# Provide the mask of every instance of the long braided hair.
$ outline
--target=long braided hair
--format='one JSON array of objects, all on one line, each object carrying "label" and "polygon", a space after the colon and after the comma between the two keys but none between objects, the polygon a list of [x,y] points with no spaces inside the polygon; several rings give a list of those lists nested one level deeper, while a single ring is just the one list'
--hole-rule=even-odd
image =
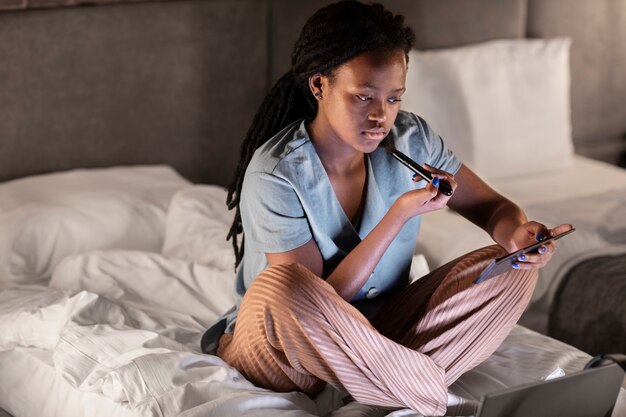
[{"label": "long braided hair", "polygon": [[404,51],[408,63],[408,54],[414,42],[415,36],[411,28],[404,25],[404,16],[394,15],[380,4],[368,5],[352,0],[335,3],[320,9],[307,20],[295,45],[291,57],[292,69],[279,79],[264,99],[249,128],[240,149],[240,159],[233,179],[228,189],[227,204],[229,209],[236,209],[234,220],[226,238],[232,241],[237,266],[242,261],[244,248],[243,241],[239,245],[237,237],[243,230],[239,205],[245,171],[255,151],[269,139],[287,125],[299,119],[315,117],[317,110],[317,101],[313,98],[308,85],[308,78],[319,73],[332,78],[333,70],[350,59],[364,52],[377,51],[388,51],[400,49]]}]

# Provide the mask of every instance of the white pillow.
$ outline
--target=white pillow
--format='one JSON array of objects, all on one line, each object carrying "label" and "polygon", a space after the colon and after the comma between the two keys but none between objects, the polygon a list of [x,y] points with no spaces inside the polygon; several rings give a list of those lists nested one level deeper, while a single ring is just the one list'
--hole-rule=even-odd
[{"label": "white pillow", "polygon": [[158,252],[162,246],[167,208],[174,193],[190,184],[168,166],[140,166],[81,170],[28,177],[0,184],[0,287],[13,283],[46,284],[55,266],[66,256],[96,249],[118,248],[123,249],[137,249]]},{"label": "white pillow", "polygon": [[158,316],[174,316],[173,311],[181,314],[181,323],[191,315],[204,326],[209,326],[237,302],[237,295],[235,291],[235,274],[231,266],[230,271],[223,271],[188,261],[167,258],[161,254],[141,251],[121,250],[100,250],[66,257],[54,270],[49,286],[56,289],[69,290],[73,293],[84,291],[95,293],[135,306],[146,312],[158,312]]},{"label": "white pillow", "polygon": [[570,115],[569,38],[523,39],[499,40],[457,48],[428,51],[411,51],[406,83],[407,91],[403,97],[403,108],[421,116],[440,134],[446,143],[461,159],[464,163],[486,178],[499,178],[529,174],[557,169],[570,163],[573,152]]},{"label": "white pillow", "polygon": [[233,221],[234,211],[227,210],[226,201],[227,193],[223,188],[213,185],[197,185],[180,191],[173,198],[168,212],[166,224],[166,233],[162,252],[164,256],[195,262],[230,272],[234,271],[235,259],[231,243],[225,239]]}]

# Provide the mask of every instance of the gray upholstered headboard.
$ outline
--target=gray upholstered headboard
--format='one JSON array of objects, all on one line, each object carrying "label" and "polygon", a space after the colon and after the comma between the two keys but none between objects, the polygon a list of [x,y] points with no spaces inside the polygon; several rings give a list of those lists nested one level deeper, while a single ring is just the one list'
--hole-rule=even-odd
[{"label": "gray upholstered headboard", "polygon": [[97,167],[110,165],[168,163],[191,180],[224,184],[228,182],[236,163],[239,143],[266,90],[267,28],[263,4],[255,1],[169,1],[31,10],[0,13],[0,180],[31,174],[81,167]]},{"label": "gray upholstered headboard", "polygon": [[[307,16],[329,0],[184,0],[115,3],[109,0],[89,0],[103,5],[42,8],[37,6],[73,3],[77,0],[0,0],[0,7],[8,5],[15,10],[0,12],[0,181],[28,175],[75,168],[131,164],[167,163],[193,181],[227,185],[238,159],[238,147],[259,104],[272,83],[289,68],[290,50]],[[589,3],[568,0],[382,0],[390,9],[404,14],[417,34],[417,48],[424,49],[454,46],[498,38],[572,36],[572,120],[577,146],[622,136],[626,127],[626,0],[595,0]]]}]

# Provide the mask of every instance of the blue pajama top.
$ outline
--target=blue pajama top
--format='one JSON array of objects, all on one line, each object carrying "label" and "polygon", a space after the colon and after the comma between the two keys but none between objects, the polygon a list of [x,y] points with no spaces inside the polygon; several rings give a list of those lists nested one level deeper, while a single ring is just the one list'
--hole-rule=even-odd
[{"label": "blue pajama top", "polygon": [[[380,148],[367,155],[367,178],[365,202],[358,230],[351,223],[340,204],[305,127],[305,120],[299,120],[289,125],[257,149],[245,173],[240,202],[240,208],[244,234],[244,257],[237,272],[236,290],[241,297],[253,280],[268,264],[264,253],[284,252],[297,248],[314,239],[322,255],[324,266],[324,277],[328,276],[340,262],[380,221],[400,195],[412,189],[425,187],[425,182],[413,183],[412,178],[413,173],[389,154],[385,149]],[[427,164],[455,174],[462,164],[423,119],[411,113],[400,111],[387,137],[396,148],[420,164]],[[411,262],[421,222],[421,216],[416,216],[406,223],[386,251],[368,280],[350,302],[363,300],[377,294],[397,291],[408,284]],[[213,353],[222,332],[233,332],[238,308],[237,304],[205,333],[202,342],[203,352]]]}]

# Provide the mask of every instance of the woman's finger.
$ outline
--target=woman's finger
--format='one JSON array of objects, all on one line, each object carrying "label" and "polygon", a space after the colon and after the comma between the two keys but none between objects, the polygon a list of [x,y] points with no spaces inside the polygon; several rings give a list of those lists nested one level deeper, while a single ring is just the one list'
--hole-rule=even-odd
[{"label": "woman's finger", "polygon": [[572,229],[574,225],[570,224],[561,224],[551,229],[551,232],[552,236],[555,236],[568,231]]},{"label": "woman's finger", "polygon": [[529,252],[519,256],[517,261],[514,265],[514,268],[521,269],[536,269],[544,267],[550,260],[556,250],[556,242],[552,241],[538,247],[537,251]]},{"label": "woman's finger", "polygon": [[455,191],[458,185],[453,175],[445,171],[438,169],[427,164],[424,164],[426,169],[431,172],[433,178],[439,178],[441,182],[441,180],[445,181],[450,184],[453,193]]},{"label": "woman's finger", "polygon": [[424,164],[424,167],[429,171],[432,173],[441,174],[443,175],[452,176],[452,174],[446,171],[439,169],[428,164]]}]

